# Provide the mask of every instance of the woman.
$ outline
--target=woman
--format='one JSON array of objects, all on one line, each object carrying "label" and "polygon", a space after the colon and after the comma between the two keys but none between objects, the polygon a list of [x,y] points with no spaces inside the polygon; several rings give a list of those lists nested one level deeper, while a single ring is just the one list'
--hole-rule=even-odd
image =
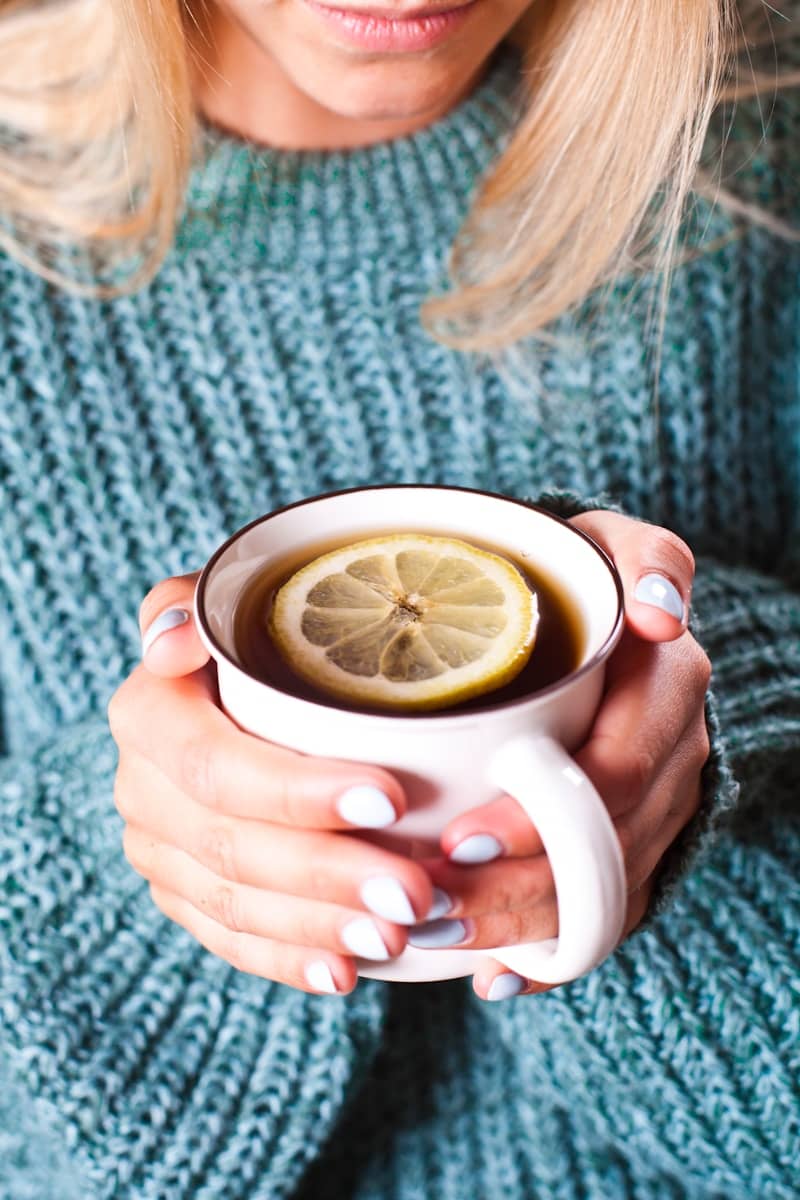
[{"label": "woman", "polygon": [[[765,231],[699,208],[658,334],[653,331],[664,271],[630,282],[634,251],[667,263],[718,83],[727,30],[720,4],[474,2],[459,8],[344,9],[298,0],[99,5],[81,1],[54,7],[8,5],[1,53],[6,84],[3,445],[4,621],[3,903],[8,914],[6,1078],[9,1194],[141,1196],[451,1196],[791,1194],[789,1137],[800,1108],[781,1040],[791,984],[779,940],[797,938],[796,829],[764,813],[790,797],[798,730],[796,557],[784,549],[797,509],[795,251]],[[432,910],[435,886],[449,897],[442,938],[489,946],[551,933],[554,897],[541,848],[507,799],[460,819],[443,836],[443,859],[425,869],[347,835],[403,811],[400,785],[383,771],[301,759],[247,738],[221,715],[191,617],[192,571],[242,521],[302,494],[397,478],[462,484],[541,499],[604,542],[625,575],[630,623],[582,762],[606,799],[626,851],[632,932],[649,908],[663,910],[590,977],[538,999],[480,1004],[539,988],[491,963],[472,982],[407,989],[355,981],[351,921],[395,954]],[[736,797],[712,706],[703,718],[708,665],[685,625],[693,563],[682,541],[599,507],[595,497],[680,532],[701,557],[693,601],[716,672],[721,725],[758,819],[754,846],[727,832],[704,865],[684,874],[688,855]],[[101,713],[112,690],[111,722],[120,755],[115,784],[127,855],[151,889],[124,862],[110,800],[116,763]],[[770,143],[751,170],[767,207],[781,200]],[[166,573],[143,605],[144,664],[137,666],[133,598]],[[391,885],[369,903],[353,883],[378,868]],[[448,249],[471,212],[451,267],[456,288],[444,297]],[[577,304],[613,276],[602,305]]]}]

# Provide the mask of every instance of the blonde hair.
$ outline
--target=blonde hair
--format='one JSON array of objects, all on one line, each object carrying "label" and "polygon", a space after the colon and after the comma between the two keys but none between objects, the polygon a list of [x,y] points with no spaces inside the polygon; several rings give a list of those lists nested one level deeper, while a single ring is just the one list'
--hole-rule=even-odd
[{"label": "blonde hair", "polygon": [[[726,73],[733,24],[728,0],[536,0],[513,36],[521,47],[526,105],[510,142],[485,180],[452,253],[453,290],[426,303],[422,316],[440,339],[469,350],[499,347],[542,330],[599,285],[629,267],[646,245],[662,267],[672,258],[683,205],[697,165],[708,122]],[[172,241],[190,167],[196,122],[190,70],[191,9],[180,0],[53,0],[47,4],[0,0],[0,243],[42,274],[64,283],[63,263],[71,245],[83,247],[103,277],[70,285],[99,294],[135,287],[155,273]]]}]

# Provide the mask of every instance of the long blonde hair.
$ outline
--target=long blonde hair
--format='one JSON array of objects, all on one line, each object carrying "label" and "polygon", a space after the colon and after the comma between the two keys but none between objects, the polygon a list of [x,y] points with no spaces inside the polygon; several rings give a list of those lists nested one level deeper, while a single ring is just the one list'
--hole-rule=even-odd
[{"label": "long blonde hair", "polygon": [[[536,332],[632,262],[644,243],[663,267],[671,259],[683,206],[726,70],[733,38],[729,0],[535,0],[515,36],[521,47],[527,106],[509,143],[482,186],[452,253],[453,290],[428,302],[422,316],[440,338],[467,349],[497,348]],[[156,271],[172,241],[191,164],[196,123],[190,68],[191,0],[79,0],[0,0],[0,244],[43,274],[64,283],[64,252],[74,244],[88,248],[92,263],[107,265],[105,278],[71,285],[98,292],[138,286]]]}]

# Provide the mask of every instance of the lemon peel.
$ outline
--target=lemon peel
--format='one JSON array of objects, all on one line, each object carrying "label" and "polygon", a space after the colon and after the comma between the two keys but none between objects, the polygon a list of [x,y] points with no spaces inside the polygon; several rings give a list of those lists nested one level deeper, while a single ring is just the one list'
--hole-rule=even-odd
[{"label": "lemon peel", "polygon": [[519,569],[509,560],[456,538],[414,533],[397,533],[359,541],[321,555],[292,575],[277,591],[269,621],[270,635],[282,656],[299,677],[345,703],[398,710],[428,710],[454,705],[506,685],[526,665],[534,644],[538,619],[537,597]]}]

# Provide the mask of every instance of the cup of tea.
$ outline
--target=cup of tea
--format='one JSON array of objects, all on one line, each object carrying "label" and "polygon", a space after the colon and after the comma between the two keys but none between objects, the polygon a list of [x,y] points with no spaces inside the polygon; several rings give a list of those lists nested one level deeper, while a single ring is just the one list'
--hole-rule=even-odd
[{"label": "cup of tea", "polygon": [[[236,532],[213,555],[201,573],[195,592],[198,633],[217,665],[221,705],[245,731],[303,753],[380,765],[400,779],[408,798],[408,812],[389,829],[369,837],[416,858],[437,856],[441,832],[458,815],[507,793],[516,799],[538,831],[553,873],[558,907],[558,937],[537,942],[484,949],[426,949],[410,946],[389,962],[358,961],[359,975],[406,982],[451,979],[472,973],[487,954],[522,976],[545,983],[562,983],[586,973],[613,951],[622,934],[626,905],[626,879],[620,847],[604,802],[570,754],[586,739],[602,694],[605,665],[623,630],[623,587],[612,562],[589,537],[555,515],[516,499],[468,489],[406,485],[351,489],[311,498],[269,513]],[[291,670],[272,643],[268,609],[286,581],[322,555],[372,539],[393,538],[402,534],[455,539],[514,566],[537,599],[538,627],[527,665],[492,691],[431,710],[376,708],[333,695]]]}]

